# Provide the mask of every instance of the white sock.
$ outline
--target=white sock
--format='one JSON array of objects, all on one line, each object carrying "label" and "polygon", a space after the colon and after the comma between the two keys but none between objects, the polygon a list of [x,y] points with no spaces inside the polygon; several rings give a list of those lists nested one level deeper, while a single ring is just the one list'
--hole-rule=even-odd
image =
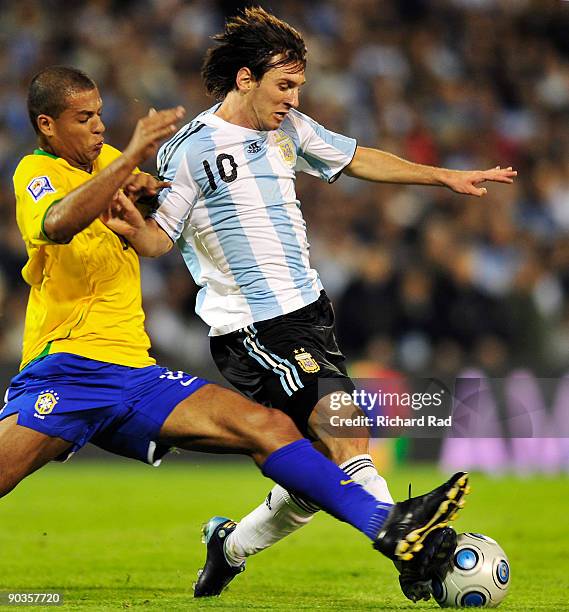
[{"label": "white sock", "polygon": [[318,508],[312,504],[290,493],[278,484],[268,494],[264,503],[259,506],[238,522],[236,529],[228,536],[225,542],[225,555],[230,565],[239,566],[244,562],[246,557],[262,551],[300,528],[311,520]]},{"label": "white sock", "polygon": [[361,454],[353,457],[339,465],[340,469],[344,470],[353,480],[359,484],[369,493],[382,502],[393,504],[394,501],[390,493],[385,479],[379,475],[369,454]]},{"label": "white sock", "polygon": [[[234,531],[225,540],[225,555],[230,565],[239,566],[245,561],[246,557],[264,550],[300,528],[311,520],[318,508],[313,504],[287,491],[278,484],[271,491],[264,502],[241,520]],[[386,481],[378,474],[370,455],[366,454],[353,457],[340,465],[339,467],[348,473],[352,479],[380,501],[393,503],[393,499],[388,489]]]}]

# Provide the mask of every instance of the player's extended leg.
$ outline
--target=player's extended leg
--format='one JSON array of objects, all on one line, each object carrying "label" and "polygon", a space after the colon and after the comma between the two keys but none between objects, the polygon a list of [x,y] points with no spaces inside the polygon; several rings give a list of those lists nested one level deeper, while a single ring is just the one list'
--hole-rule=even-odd
[{"label": "player's extended leg", "polygon": [[21,480],[50,461],[65,453],[71,447],[70,443],[59,438],[48,436],[39,432],[17,424],[17,415],[12,415],[0,421],[0,497],[4,496],[17,486]]},{"label": "player's extended leg", "polygon": [[[351,524],[374,541],[374,546],[389,558],[410,559],[423,548],[423,542],[436,525],[445,524],[458,509],[461,498],[465,492],[467,477],[463,474],[458,474],[442,486],[426,495],[395,506],[377,501],[344,472],[313,448],[307,440],[299,439],[299,434],[293,423],[281,412],[260,406],[233,392],[209,384],[194,393],[175,408],[161,428],[160,441],[192,450],[223,450],[250,454],[261,467],[263,474],[283,486],[316,504],[334,516]],[[406,507],[402,512],[397,506]]]},{"label": "player's extended leg", "polygon": [[[266,549],[310,522],[319,508],[314,504],[277,484],[272,488],[264,502],[241,519],[238,524],[224,517],[214,517],[204,526],[203,541],[208,544],[207,560],[204,569],[199,571],[199,578],[194,588],[194,597],[218,595],[225,586],[237,575],[245,569],[245,559]],[[378,498],[374,491],[367,490],[381,501],[393,503],[384,480],[379,477],[367,452],[369,441],[365,438],[344,438],[331,449],[317,441],[314,446],[338,465],[352,458],[365,459],[354,463],[354,474],[349,473],[350,478],[357,482],[363,478],[373,479],[374,475],[382,481],[386,494]]]},{"label": "player's extended leg", "polygon": [[[311,520],[318,509],[315,505],[291,493],[276,485],[270,492],[266,500],[242,519],[228,537],[225,546],[227,558],[232,566],[241,568],[246,558],[264,550],[300,528]],[[309,432],[317,441],[314,446],[328,457],[379,501],[392,504],[393,500],[385,480],[378,473],[369,454],[369,433],[365,427],[355,428],[330,427],[330,395],[320,400],[312,412],[308,421]],[[332,413],[336,418],[348,420],[362,413],[354,405],[343,402]]]},{"label": "player's extended leg", "polygon": [[219,452],[238,452],[250,455],[261,468],[263,474],[290,490],[294,491],[312,501],[337,518],[351,524],[374,541],[391,509],[391,504],[382,504],[351,480],[349,476],[312,447],[308,441],[302,438],[292,421],[280,411],[267,408],[253,402],[234,392],[212,385],[205,385],[180,402],[169,415],[160,430],[159,442],[191,450]]},{"label": "player's extended leg", "polygon": [[279,411],[265,408],[247,399],[239,394],[213,384],[207,384],[181,402],[170,414],[160,430],[160,441],[165,444],[196,451],[238,453],[249,454],[258,465],[262,465],[271,453],[290,442],[300,439],[300,435],[291,420]]},{"label": "player's extended leg", "polygon": [[[250,455],[261,468],[266,476],[312,501],[338,518],[350,523],[364,533],[379,531],[375,524],[376,520],[383,521],[382,517],[391,508],[391,504],[381,504],[350,479],[348,475],[315,450],[309,442],[301,437],[293,422],[280,411],[263,407],[232,391],[210,384],[202,387],[180,402],[169,415],[160,430],[160,443],[187,449],[216,452],[238,452]],[[361,502],[361,509],[355,506]]]}]

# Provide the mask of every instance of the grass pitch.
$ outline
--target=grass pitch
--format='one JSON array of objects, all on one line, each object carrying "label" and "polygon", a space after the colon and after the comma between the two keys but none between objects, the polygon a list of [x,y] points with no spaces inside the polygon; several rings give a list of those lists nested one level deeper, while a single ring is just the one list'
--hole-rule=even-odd
[{"label": "grass pitch", "polygon": [[[434,601],[412,604],[400,593],[393,565],[372,550],[368,540],[353,529],[323,514],[285,541],[249,561],[247,571],[236,579],[220,599],[192,600],[191,585],[204,558],[204,547],[200,542],[200,525],[216,513],[238,518],[261,501],[271,485],[251,464],[240,462],[204,463],[166,462],[158,470],[131,462],[100,463],[77,459],[66,465],[49,465],[23,483],[0,503],[0,591],[61,591],[65,610],[105,610],[137,608],[168,611],[197,609],[254,610],[404,610],[439,609]],[[569,610],[569,538],[567,527],[569,482],[568,478],[492,479],[474,474],[468,503],[455,525],[458,531],[478,531],[498,539],[508,555],[512,566],[512,586],[500,610]],[[432,468],[401,467],[389,476],[391,491],[398,500],[406,497],[407,483],[412,480],[414,495],[436,486],[444,478]]]}]

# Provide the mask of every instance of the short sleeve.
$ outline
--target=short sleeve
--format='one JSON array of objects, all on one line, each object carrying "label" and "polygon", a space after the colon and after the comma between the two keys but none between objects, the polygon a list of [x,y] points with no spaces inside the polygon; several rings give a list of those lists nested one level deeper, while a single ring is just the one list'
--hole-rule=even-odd
[{"label": "short sleeve", "polygon": [[328,130],[307,116],[297,111],[291,111],[289,115],[298,137],[298,153],[296,169],[318,177],[329,182],[336,180],[346,166],[352,161],[357,145],[356,140]]},{"label": "short sleeve", "polygon": [[68,181],[53,167],[47,164],[43,169],[33,168],[14,174],[14,184],[17,206],[17,219],[24,238],[28,242],[34,245],[53,244],[44,231],[44,220],[48,210],[56,203],[65,197],[69,190]]},{"label": "short sleeve", "polygon": [[198,197],[199,193],[199,189],[191,174],[185,155],[180,164],[172,181],[171,187],[161,191],[159,197],[159,206],[151,215],[160,226],[174,242],[179,238],[184,229],[185,224]]}]

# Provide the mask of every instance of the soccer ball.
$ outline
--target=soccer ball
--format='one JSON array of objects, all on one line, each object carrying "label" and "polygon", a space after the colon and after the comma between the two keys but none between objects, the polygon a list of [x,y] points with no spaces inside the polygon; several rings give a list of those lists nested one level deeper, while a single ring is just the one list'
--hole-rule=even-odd
[{"label": "soccer ball", "polygon": [[457,546],[451,562],[451,568],[445,576],[436,576],[432,581],[432,591],[434,597],[441,607],[495,607],[506,597],[510,581],[510,567],[508,559],[503,550],[494,540],[484,535],[473,533],[463,533],[458,535]]}]

